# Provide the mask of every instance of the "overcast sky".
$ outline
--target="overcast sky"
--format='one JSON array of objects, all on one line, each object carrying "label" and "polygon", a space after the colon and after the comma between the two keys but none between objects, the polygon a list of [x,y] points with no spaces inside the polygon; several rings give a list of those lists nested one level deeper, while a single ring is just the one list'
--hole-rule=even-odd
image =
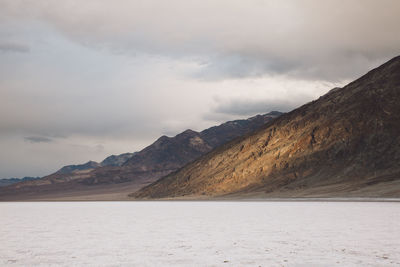
[{"label": "overcast sky", "polygon": [[83,163],[89,160],[100,161],[108,155],[141,150],[162,135],[172,136],[188,128],[200,130],[227,120],[243,118],[273,110],[288,111],[318,97],[334,87],[342,86],[389,59],[400,54],[400,0],[322,1],[318,0],[292,1],[233,0],[165,1],[104,0],[90,1],[0,0],[0,178],[47,175],[65,165]]}]

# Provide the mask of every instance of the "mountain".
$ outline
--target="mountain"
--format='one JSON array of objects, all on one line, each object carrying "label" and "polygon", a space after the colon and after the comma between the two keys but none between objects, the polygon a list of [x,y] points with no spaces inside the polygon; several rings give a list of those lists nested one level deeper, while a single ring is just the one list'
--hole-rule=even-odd
[{"label": "mountain", "polygon": [[162,198],[169,197],[206,198],[218,196],[229,197],[274,197],[333,196],[338,197],[359,196],[400,197],[400,57],[396,57],[353,82],[342,88],[335,88],[320,98],[281,116],[250,135],[240,138],[221,146],[191,163],[133,194],[137,198]]},{"label": "mountain", "polygon": [[35,179],[40,179],[40,177],[25,177],[21,178],[8,178],[0,179],[0,187],[5,186],[6,186],[20,182],[26,181],[37,180]]},{"label": "mountain", "polygon": [[106,158],[100,163],[98,163],[94,161],[88,161],[87,163],[75,165],[68,165],[63,167],[55,173],[58,174],[70,174],[75,172],[91,170],[101,167],[110,166],[121,166],[130,158],[135,154],[133,153],[123,153],[125,154],[116,155],[112,155]]},{"label": "mountain", "polygon": [[[132,191],[140,188],[174,171],[188,163],[207,153],[216,147],[243,135],[258,129],[268,122],[283,114],[276,111],[267,114],[254,116],[248,119],[231,121],[212,127],[201,132],[187,130],[173,137],[162,136],[153,143],[139,152],[118,155],[118,159],[113,156],[106,158],[102,163],[90,162],[80,165],[67,165],[55,173],[44,177],[36,181],[32,181],[16,184],[0,191],[0,199],[7,199],[7,195],[13,195],[13,199],[40,197],[45,194],[50,199],[60,195],[65,195],[67,191],[73,196],[75,191],[80,194],[96,194],[101,190],[102,194],[121,193],[121,188],[126,191],[126,195]],[[126,158],[125,162],[122,158]]]},{"label": "mountain", "polygon": [[100,164],[102,167],[107,166],[122,166],[128,159],[132,157],[135,153],[123,153],[125,154],[116,155],[112,155],[104,159]]},{"label": "mountain", "polygon": [[84,164],[74,165],[68,165],[63,167],[55,173],[60,174],[68,174],[73,173],[79,171],[91,170],[101,166],[99,163],[92,161],[90,161]]}]

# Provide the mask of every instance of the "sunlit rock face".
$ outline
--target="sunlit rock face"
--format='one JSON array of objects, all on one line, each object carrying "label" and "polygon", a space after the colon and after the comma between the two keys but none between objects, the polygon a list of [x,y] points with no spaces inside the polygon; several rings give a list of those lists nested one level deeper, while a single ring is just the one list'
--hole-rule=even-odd
[{"label": "sunlit rock face", "polygon": [[151,198],[193,196],[250,195],[255,194],[261,196],[342,196],[360,195],[373,196],[400,196],[400,57],[396,57],[344,87],[334,89],[318,99],[279,117],[255,133],[222,146],[195,161],[176,172],[143,189],[134,195],[139,198]]}]

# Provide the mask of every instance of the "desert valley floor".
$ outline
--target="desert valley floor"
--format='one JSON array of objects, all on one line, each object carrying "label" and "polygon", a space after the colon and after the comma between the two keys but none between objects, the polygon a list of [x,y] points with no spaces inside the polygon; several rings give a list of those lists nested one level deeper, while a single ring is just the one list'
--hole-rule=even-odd
[{"label": "desert valley floor", "polygon": [[238,202],[153,201],[142,202],[0,202],[1,225],[0,232],[0,266],[72,266],[76,265],[97,266],[254,266],[400,266],[400,223],[400,202],[327,202],[321,201],[299,202],[292,201]]}]

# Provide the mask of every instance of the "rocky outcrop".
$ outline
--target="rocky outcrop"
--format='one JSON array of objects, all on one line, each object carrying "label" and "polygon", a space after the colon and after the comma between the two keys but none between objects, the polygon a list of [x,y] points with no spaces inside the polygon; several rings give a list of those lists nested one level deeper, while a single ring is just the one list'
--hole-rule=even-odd
[{"label": "rocky outcrop", "polygon": [[135,154],[136,152],[134,153],[126,153],[118,155],[112,155],[104,159],[100,164],[100,166],[104,167],[107,166],[111,166],[115,167],[117,166],[121,166]]},{"label": "rocky outcrop", "polygon": [[[138,198],[186,197],[241,196],[255,194],[262,197],[269,196],[341,196],[358,195],[353,192],[364,192],[363,196],[400,196],[400,57],[396,57],[344,87],[334,89],[318,99],[292,111],[267,124],[260,130],[252,134],[225,144],[177,171],[161,179],[132,195]],[[367,189],[378,184],[382,191],[376,192]]]}]

